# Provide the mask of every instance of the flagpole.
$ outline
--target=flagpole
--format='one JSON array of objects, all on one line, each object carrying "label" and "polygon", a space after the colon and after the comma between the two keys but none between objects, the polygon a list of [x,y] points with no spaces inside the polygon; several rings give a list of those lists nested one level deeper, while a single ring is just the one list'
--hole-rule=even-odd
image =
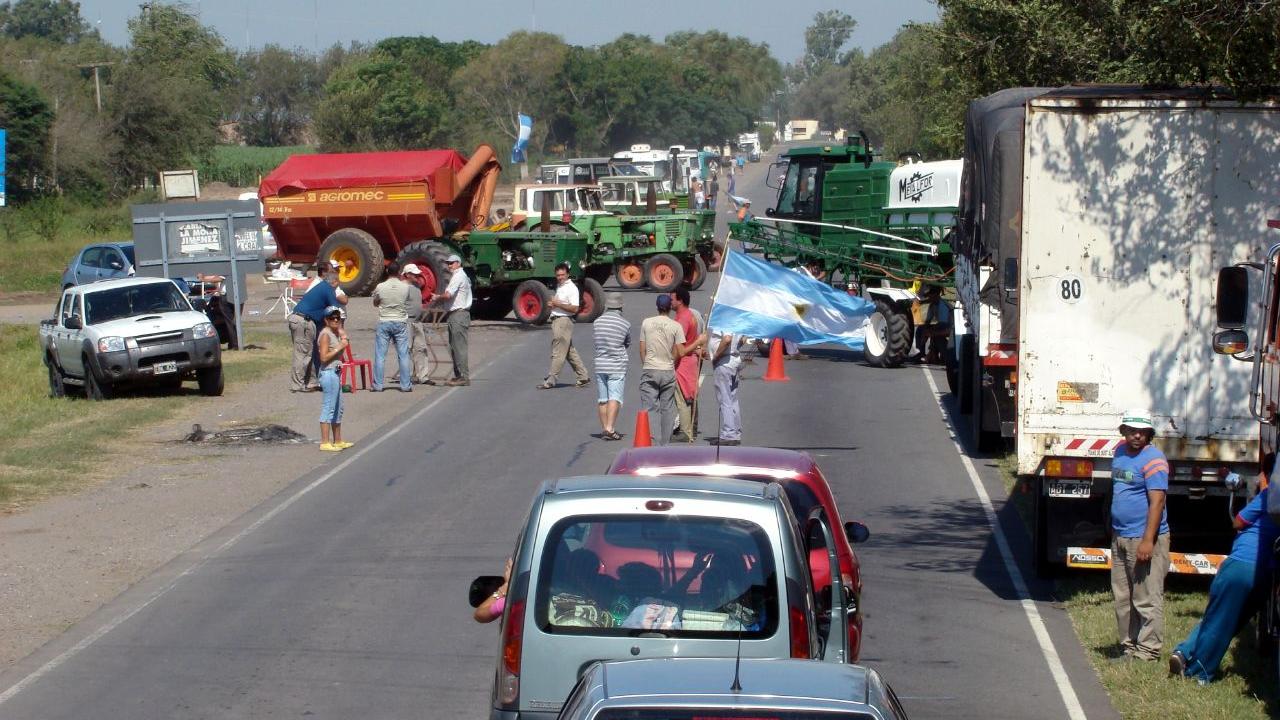
[{"label": "flagpole", "polygon": [[[714,309],[715,301],[724,276],[724,270],[726,266],[731,248],[730,240],[726,238],[725,246],[721,256],[720,269],[721,276],[717,281],[716,289],[711,298],[710,304],[705,319],[704,331],[709,334],[711,314]],[[693,424],[693,418],[697,417],[698,398],[700,397],[703,358],[699,356],[697,377],[695,379],[695,393],[692,399],[691,412],[691,424]],[[691,445],[693,441],[693,428],[688,428],[687,434]],[[719,423],[717,423],[717,439],[719,436]],[[739,340],[735,336],[734,343]]]}]

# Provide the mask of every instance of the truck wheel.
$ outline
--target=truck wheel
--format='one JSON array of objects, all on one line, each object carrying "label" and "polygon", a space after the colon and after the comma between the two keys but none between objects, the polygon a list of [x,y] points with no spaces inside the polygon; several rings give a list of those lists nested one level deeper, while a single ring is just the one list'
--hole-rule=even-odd
[{"label": "truck wheel", "polygon": [[582,281],[580,307],[575,322],[584,323],[591,323],[603,313],[605,308],[605,301],[603,288],[598,282],[590,278],[584,278]]},{"label": "truck wheel", "polygon": [[643,266],[638,261],[632,260],[627,261],[621,261],[615,266],[614,275],[620,287],[629,290],[639,289],[643,287],[645,283],[645,271]]},{"label": "truck wheel", "polygon": [[500,290],[482,298],[477,298],[473,301],[471,315],[478,320],[500,320],[504,318],[511,312],[513,298],[511,293]]},{"label": "truck wheel", "polygon": [[451,276],[445,260],[452,252],[449,246],[437,241],[419,241],[407,245],[395,259],[401,267],[408,263],[413,263],[421,269],[424,281],[422,292],[424,298],[430,294],[445,289]]},{"label": "truck wheel", "polygon": [[991,394],[991,390],[982,384],[983,371],[980,363],[975,356],[973,364],[973,369],[971,385],[973,394],[972,403],[971,428],[971,446],[976,453],[988,453],[1000,449],[1003,439],[998,431],[988,431],[983,428],[985,414],[988,403],[987,396]]},{"label": "truck wheel", "polygon": [[542,282],[535,280],[526,280],[519,284],[514,292],[513,299],[514,308],[517,319],[524,325],[540,325],[545,323],[549,316],[551,308],[548,304],[552,296],[550,291]]},{"label": "truck wheel", "polygon": [[708,272],[706,263],[701,256],[695,254],[690,262],[685,265],[684,270],[684,285],[692,291],[698,290],[705,282]]},{"label": "truck wheel", "polygon": [[602,286],[604,286],[613,273],[613,267],[608,264],[599,264],[590,266],[585,271],[586,277],[593,279]]},{"label": "truck wheel", "polygon": [[375,238],[368,233],[357,228],[344,228],[331,233],[320,246],[319,257],[322,261],[337,261],[340,266],[339,272],[340,286],[348,295],[359,296],[367,296],[383,276],[385,259],[382,249]]},{"label": "truck wheel", "polygon": [[224,385],[223,371],[221,365],[213,367],[197,370],[197,379],[200,393],[205,396],[219,396],[223,395]]},{"label": "truck wheel", "polygon": [[644,273],[646,282],[650,289],[659,292],[671,292],[681,285],[684,273],[683,268],[676,256],[665,253],[653,256],[646,262]]},{"label": "truck wheel", "polygon": [[112,398],[112,388],[108,385],[103,385],[96,375],[89,362],[88,358],[84,358],[85,376],[85,390],[86,398],[93,401],[102,401]]},{"label": "truck wheel", "polygon": [[864,357],[871,366],[890,368],[899,366],[909,354],[912,340],[911,333],[911,325],[906,314],[885,300],[874,299],[876,309],[871,315],[865,341]]},{"label": "truck wheel", "polygon": [[51,358],[46,357],[46,363],[48,370],[50,391],[48,395],[52,398],[63,398],[66,394],[66,388],[61,370],[56,365]]}]

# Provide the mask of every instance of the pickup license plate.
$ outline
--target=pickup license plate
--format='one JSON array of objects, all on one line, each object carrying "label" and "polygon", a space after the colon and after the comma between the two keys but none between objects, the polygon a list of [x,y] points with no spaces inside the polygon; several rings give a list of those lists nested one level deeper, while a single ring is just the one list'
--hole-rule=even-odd
[{"label": "pickup license plate", "polygon": [[1091,493],[1092,482],[1088,480],[1050,480],[1048,486],[1048,496],[1062,498],[1089,498]]},{"label": "pickup license plate", "polygon": [[157,375],[166,374],[177,373],[178,367],[176,362],[171,361],[169,362],[161,362],[153,365],[153,374]]}]

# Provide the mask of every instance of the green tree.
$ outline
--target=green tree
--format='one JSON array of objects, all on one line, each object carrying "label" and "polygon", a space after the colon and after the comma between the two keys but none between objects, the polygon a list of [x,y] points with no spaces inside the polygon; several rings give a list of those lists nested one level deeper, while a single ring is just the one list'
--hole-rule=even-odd
[{"label": "green tree", "polygon": [[850,15],[838,10],[829,10],[816,13],[811,24],[805,31],[805,53],[804,62],[807,72],[814,73],[826,66],[844,63],[844,55],[842,51],[852,35],[857,23]]},{"label": "green tree", "polygon": [[675,85],[669,124],[675,133],[700,145],[720,143],[742,131],[754,127],[756,119],[783,81],[781,65],[770,54],[767,45],[713,31],[704,33],[680,32],[668,36],[665,41],[673,61],[680,70],[680,77]]},{"label": "green tree", "polygon": [[558,83],[571,50],[559,37],[546,33],[517,31],[477,55],[454,75],[452,84],[458,101],[458,112],[476,121],[472,132],[484,135],[496,134],[506,140],[508,145],[519,136],[518,114],[524,113],[535,119],[529,147],[532,152],[542,152],[562,106],[564,88]]},{"label": "green tree", "polygon": [[300,142],[302,132],[309,123],[324,82],[318,61],[303,52],[287,50],[276,45],[268,45],[258,51],[242,54],[237,60],[242,80],[237,86],[234,116],[238,121],[239,136],[249,145],[262,146],[294,145]]},{"label": "green tree", "polygon": [[80,3],[69,0],[17,0],[13,2],[0,3],[0,34],[13,38],[34,36],[60,43],[73,43],[90,36],[96,37],[97,33],[89,27],[80,14]]},{"label": "green tree", "polygon": [[53,123],[54,115],[50,107],[41,97],[36,88],[20,82],[0,69],[0,126],[7,130],[7,191],[16,197],[21,197],[41,188],[42,178],[47,167],[50,132]]}]

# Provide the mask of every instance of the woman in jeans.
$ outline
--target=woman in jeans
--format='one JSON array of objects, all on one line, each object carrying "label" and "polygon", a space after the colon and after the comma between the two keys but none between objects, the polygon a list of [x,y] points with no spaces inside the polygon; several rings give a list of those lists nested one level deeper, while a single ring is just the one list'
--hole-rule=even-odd
[{"label": "woman in jeans", "polygon": [[329,306],[326,310],[324,327],[317,338],[318,352],[320,362],[319,383],[324,396],[320,418],[321,439],[320,450],[336,452],[352,447],[352,443],[341,441],[342,397],[339,373],[343,352],[350,343],[342,323],[342,310],[336,306]]}]

